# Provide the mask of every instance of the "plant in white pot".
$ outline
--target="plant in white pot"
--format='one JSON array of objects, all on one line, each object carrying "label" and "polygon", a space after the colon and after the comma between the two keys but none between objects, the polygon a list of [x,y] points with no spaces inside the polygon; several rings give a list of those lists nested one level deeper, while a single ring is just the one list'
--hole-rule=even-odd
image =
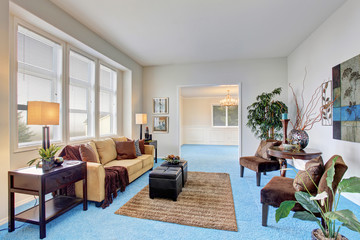
[{"label": "plant in white pot", "polygon": [[[360,233],[360,223],[352,211],[347,209],[341,210],[337,209],[339,202],[341,193],[347,192],[350,193],[360,193],[360,177],[351,177],[347,179],[343,179],[339,184],[337,189],[338,193],[334,192],[332,185],[335,173],[335,163],[337,158],[334,158],[331,167],[328,172],[326,180],[327,185],[330,189],[333,198],[332,205],[329,204],[329,197],[326,191],[320,193],[315,196],[312,196],[304,184],[305,188],[307,192],[302,192],[300,191],[295,193],[295,197],[297,201],[284,201],[276,211],[275,217],[277,222],[281,219],[287,217],[297,202],[307,211],[299,211],[294,213],[293,217],[306,221],[313,221],[317,223],[320,229],[314,229],[312,233],[312,239],[347,239],[339,234],[341,227],[344,226],[351,230]],[[323,220],[323,226],[320,221],[315,215],[320,215]],[[317,189],[319,187],[313,182]],[[339,222],[343,224],[338,226]],[[312,179],[309,174],[308,175],[312,181]]]}]

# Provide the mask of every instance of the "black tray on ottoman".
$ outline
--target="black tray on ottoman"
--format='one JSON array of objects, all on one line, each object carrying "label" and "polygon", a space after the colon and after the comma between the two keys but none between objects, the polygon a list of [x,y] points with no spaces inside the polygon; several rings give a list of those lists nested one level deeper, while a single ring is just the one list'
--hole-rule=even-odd
[{"label": "black tray on ottoman", "polygon": [[182,190],[182,172],[180,168],[166,167],[160,166],[150,172],[149,177],[149,194],[151,199],[158,197],[170,198],[176,201],[178,196]]},{"label": "black tray on ottoman", "polygon": [[177,164],[172,164],[168,162],[164,162],[160,165],[163,167],[174,167],[181,168],[182,172],[182,186],[184,187],[187,180],[187,174],[188,166],[188,162],[185,160],[179,160],[181,161]]}]

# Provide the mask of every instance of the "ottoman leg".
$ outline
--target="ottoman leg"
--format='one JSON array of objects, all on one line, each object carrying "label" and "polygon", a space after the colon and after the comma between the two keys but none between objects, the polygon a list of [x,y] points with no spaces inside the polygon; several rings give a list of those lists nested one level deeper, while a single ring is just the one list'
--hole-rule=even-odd
[{"label": "ottoman leg", "polygon": [[240,165],[240,177],[243,177],[244,173],[244,166]]},{"label": "ottoman leg", "polygon": [[256,172],[256,182],[257,186],[260,186],[261,172]]}]

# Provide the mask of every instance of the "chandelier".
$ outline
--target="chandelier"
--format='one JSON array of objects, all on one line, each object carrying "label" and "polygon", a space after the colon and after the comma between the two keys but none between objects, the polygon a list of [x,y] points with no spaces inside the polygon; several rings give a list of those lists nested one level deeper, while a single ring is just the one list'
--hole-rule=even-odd
[{"label": "chandelier", "polygon": [[234,106],[238,105],[238,103],[237,99],[232,98],[230,95],[230,90],[227,90],[228,93],[227,94],[225,98],[221,100],[220,101],[220,105],[223,106]]}]

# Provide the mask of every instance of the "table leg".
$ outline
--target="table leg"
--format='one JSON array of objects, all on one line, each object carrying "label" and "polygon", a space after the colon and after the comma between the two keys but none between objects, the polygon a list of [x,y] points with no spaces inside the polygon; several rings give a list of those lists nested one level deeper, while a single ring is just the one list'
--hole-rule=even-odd
[{"label": "table leg", "polygon": [[157,146],[155,149],[155,163],[157,163]]},{"label": "table leg", "polygon": [[15,215],[14,213],[15,209],[14,205],[15,199],[14,192],[11,192],[12,185],[13,181],[13,176],[10,176],[9,174],[8,181],[8,185],[9,183],[8,190],[8,198],[9,196],[8,203],[8,224],[8,232],[11,232],[15,230]]},{"label": "table leg", "polygon": [[[39,193],[39,219],[40,235],[40,239],[42,239],[46,237],[46,227],[45,210],[45,191],[44,187],[45,183],[43,183],[41,187],[41,189]],[[43,179],[42,180],[43,182]]]},{"label": "table leg", "polygon": [[279,158],[280,166],[280,173],[282,177],[286,177],[286,170],[285,170],[287,167],[287,160],[282,158]]},{"label": "table leg", "polygon": [[85,174],[83,181],[83,211],[87,211],[88,207],[87,200],[87,169],[85,166],[84,176]]}]

